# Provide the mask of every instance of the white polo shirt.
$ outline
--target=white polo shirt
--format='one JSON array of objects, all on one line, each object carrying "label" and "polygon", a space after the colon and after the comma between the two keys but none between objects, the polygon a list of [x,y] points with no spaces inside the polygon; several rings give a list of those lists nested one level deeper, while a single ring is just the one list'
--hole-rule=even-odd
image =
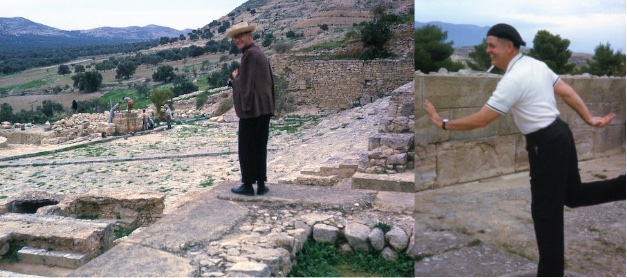
[{"label": "white polo shirt", "polygon": [[495,91],[486,104],[487,107],[503,115],[511,111],[517,126],[523,134],[528,134],[545,127],[552,123],[560,114],[557,108],[554,93],[554,86],[559,81],[559,77],[544,63],[535,59],[519,53],[509,63],[505,74],[498,84]]}]

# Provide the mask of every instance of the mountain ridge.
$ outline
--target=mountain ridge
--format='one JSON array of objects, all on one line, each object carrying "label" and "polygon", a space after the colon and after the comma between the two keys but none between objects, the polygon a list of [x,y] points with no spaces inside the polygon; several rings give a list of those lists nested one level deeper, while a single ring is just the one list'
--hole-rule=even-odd
[{"label": "mountain ridge", "polygon": [[8,49],[16,47],[28,47],[39,48],[66,43],[69,45],[84,44],[118,43],[144,41],[157,39],[161,37],[177,37],[181,34],[186,34],[191,31],[190,29],[180,30],[156,25],[120,27],[101,27],[83,30],[63,30],[38,23],[22,17],[0,17],[0,47],[4,49]]}]

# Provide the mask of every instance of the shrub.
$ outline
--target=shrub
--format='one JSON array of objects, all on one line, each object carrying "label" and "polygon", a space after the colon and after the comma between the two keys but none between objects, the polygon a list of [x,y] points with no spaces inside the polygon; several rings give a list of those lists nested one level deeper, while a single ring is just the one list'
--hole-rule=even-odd
[{"label": "shrub", "polygon": [[199,110],[202,108],[207,101],[209,95],[210,94],[206,91],[202,93],[197,95],[196,98],[196,109]]}]

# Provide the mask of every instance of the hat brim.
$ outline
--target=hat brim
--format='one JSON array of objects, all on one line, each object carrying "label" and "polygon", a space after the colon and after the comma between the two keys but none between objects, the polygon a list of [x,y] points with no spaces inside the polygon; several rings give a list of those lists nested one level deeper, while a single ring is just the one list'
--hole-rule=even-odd
[{"label": "hat brim", "polygon": [[238,35],[243,33],[252,32],[255,30],[256,30],[256,25],[251,25],[253,26],[248,26],[246,27],[229,30],[226,34],[227,37],[232,38]]}]

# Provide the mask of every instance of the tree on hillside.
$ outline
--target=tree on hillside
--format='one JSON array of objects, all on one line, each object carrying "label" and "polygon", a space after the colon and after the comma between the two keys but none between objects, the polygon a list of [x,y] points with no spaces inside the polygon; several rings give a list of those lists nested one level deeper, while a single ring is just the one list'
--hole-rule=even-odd
[{"label": "tree on hillside", "polygon": [[328,24],[323,24],[319,25],[319,28],[323,31],[328,31],[329,27],[328,28]]},{"label": "tree on hillside", "polygon": [[169,65],[163,65],[165,66],[160,66],[155,73],[153,73],[152,77],[154,81],[162,81],[165,83],[172,81],[176,76],[175,72],[173,67]]},{"label": "tree on hillside", "polygon": [[157,110],[157,115],[160,120],[165,120],[164,112],[162,108],[164,104],[168,104],[173,111],[173,103],[172,99],[173,95],[170,89],[161,87],[162,88],[157,88],[153,90],[152,94],[150,96],[150,100],[155,106]]},{"label": "tree on hillside", "polygon": [[604,44],[606,45],[600,44],[595,48],[595,54],[592,60],[587,60],[587,65],[582,67],[582,72],[586,72],[593,75],[604,76],[604,75],[611,76],[625,76],[626,74],[625,70],[626,62],[626,55],[622,54],[620,50],[614,52],[609,43]]},{"label": "tree on hillside", "polygon": [[79,73],[71,77],[74,82],[73,86],[81,91],[92,92],[98,90],[102,84],[103,77],[99,72],[95,71],[88,71],[90,72]]},{"label": "tree on hillside", "polygon": [[13,109],[10,104],[6,103],[2,103],[4,104],[0,105],[0,122],[6,121],[11,122],[12,122],[13,118]]},{"label": "tree on hillside", "polygon": [[77,73],[81,72],[85,72],[85,66],[79,64],[79,65],[74,66],[74,72]]},{"label": "tree on hillside", "polygon": [[116,69],[116,74],[115,78],[118,79],[124,78],[126,79],[130,79],[130,75],[131,76],[136,73],[135,72],[138,66],[135,62],[128,60],[126,60],[120,63],[119,63]]},{"label": "tree on hillside", "polygon": [[362,28],[360,33],[362,42],[366,50],[362,55],[362,59],[366,59],[385,58],[390,56],[390,54],[385,48],[385,44],[389,41],[392,36],[392,32],[385,23],[376,20],[373,22],[369,22]]},{"label": "tree on hillside", "polygon": [[68,65],[60,65],[58,68],[58,72],[56,72],[60,75],[70,74],[71,73],[70,69]]},{"label": "tree on hillside", "polygon": [[553,35],[549,32],[545,30],[539,30],[533,41],[534,47],[529,51],[528,55],[546,63],[549,68],[558,74],[572,73],[575,65],[573,64],[568,64],[568,60],[571,56],[572,52],[568,50],[570,43],[569,39],[563,39],[558,35]]},{"label": "tree on hillside", "polygon": [[234,61],[229,65],[226,63],[222,63],[220,71],[214,71],[207,77],[209,89],[217,88],[226,86],[228,80],[232,73],[239,65],[238,61]]},{"label": "tree on hillside", "polygon": [[192,83],[189,79],[180,77],[182,78],[179,78],[175,79],[174,83],[174,87],[172,89],[172,93],[175,97],[193,92],[197,91],[198,87]]},{"label": "tree on hillside", "polygon": [[42,106],[39,106],[36,108],[49,118],[53,118],[55,113],[64,111],[64,108],[62,104],[51,100],[45,100],[42,102]]},{"label": "tree on hillside", "polygon": [[456,71],[463,68],[463,64],[454,62],[450,58],[454,51],[452,46],[454,42],[452,41],[446,42],[448,35],[447,31],[443,31],[440,27],[433,25],[426,25],[420,28],[419,28],[414,31],[414,59],[415,69],[425,73],[433,72],[437,71],[441,68],[445,68],[450,71]]}]

